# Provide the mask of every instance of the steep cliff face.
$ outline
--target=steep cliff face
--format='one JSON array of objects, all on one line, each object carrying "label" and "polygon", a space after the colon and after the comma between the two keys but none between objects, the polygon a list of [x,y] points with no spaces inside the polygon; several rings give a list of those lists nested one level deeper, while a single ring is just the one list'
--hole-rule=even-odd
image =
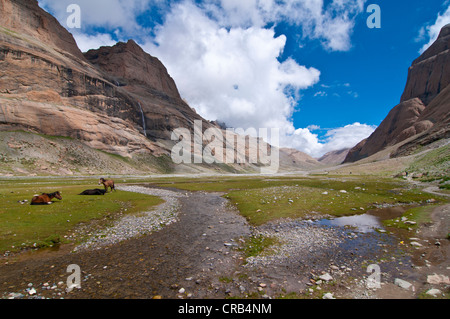
[{"label": "steep cliff face", "polygon": [[[48,49],[58,51],[63,55],[69,56],[70,59],[76,58],[80,60],[84,60],[83,54],[79,49],[71,34],[66,29],[62,28],[57,20],[51,15],[40,8],[36,0],[0,0],[1,32],[3,36],[7,33],[10,41],[19,42],[23,45],[30,48],[34,44],[39,44],[45,47],[44,52]],[[30,40],[35,40],[34,43],[30,43]],[[35,49],[41,49],[37,45]]]},{"label": "steep cliff face", "polygon": [[449,52],[450,46],[450,25],[447,25],[442,29],[438,38],[435,43],[422,54],[419,58],[414,61],[409,69],[406,87],[401,99],[402,102],[406,101],[413,98],[418,97],[427,105],[444,89],[450,84],[450,56]]},{"label": "steep cliff face", "polygon": [[175,84],[162,64],[156,59],[147,54],[133,41],[87,53],[88,59],[80,52],[72,35],[60,25],[56,19],[39,7],[36,0],[0,0],[0,130],[24,130],[51,135],[66,136],[82,140],[89,146],[102,150],[128,156],[134,152],[149,152],[156,155],[168,153],[168,149],[157,143],[157,139],[170,139],[171,130],[180,127],[192,127],[191,123],[196,119],[202,119],[181,99]]},{"label": "steep cliff face", "polygon": [[411,139],[407,144],[401,146],[390,155],[394,157],[407,155],[418,147],[426,145],[440,139],[450,137],[449,117],[450,113],[450,98],[449,94],[450,86],[450,24],[442,29],[436,42],[417,59],[413,63],[409,70],[406,87],[401,99],[401,103],[394,108],[371,136],[353,148],[348,155],[345,162],[354,162],[372,155],[386,148]]},{"label": "steep cliff face", "polygon": [[148,54],[132,40],[125,43],[119,43],[112,47],[103,47],[97,50],[91,50],[84,54],[86,59],[106,75],[115,86],[125,91],[134,98],[143,114],[140,120],[141,126],[145,120],[146,135],[153,139],[169,139],[173,129],[181,127],[193,128],[193,120],[202,120],[206,128],[212,126],[209,122],[204,120],[183,101],[173,80],[162,63],[156,58]]},{"label": "steep cliff face", "polygon": [[130,40],[126,43],[118,43],[112,47],[102,47],[97,50],[90,50],[84,54],[87,60],[107,74],[112,76],[114,83],[118,86],[134,86],[141,85],[150,90],[154,90],[164,94],[176,100],[182,100],[174,81],[169,75],[164,65],[156,58],[149,55],[133,40]]}]

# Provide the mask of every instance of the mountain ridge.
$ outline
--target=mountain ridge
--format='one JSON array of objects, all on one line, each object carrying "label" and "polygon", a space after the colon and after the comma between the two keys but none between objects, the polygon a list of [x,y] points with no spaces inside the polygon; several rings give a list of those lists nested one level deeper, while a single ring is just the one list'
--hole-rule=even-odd
[{"label": "mountain ridge", "polygon": [[394,107],[372,135],[351,149],[343,163],[352,163],[371,156],[387,148],[398,144],[412,137],[416,137],[404,145],[399,145],[400,149],[392,151],[391,158],[410,154],[416,149],[430,144],[438,140],[450,137],[450,101],[448,92],[450,88],[450,24],[443,27],[436,41],[418,58],[414,61],[409,69],[407,81],[400,104]]},{"label": "mountain ridge", "polygon": [[[133,161],[147,155],[149,165],[155,165],[165,171],[169,165],[172,171],[188,171],[194,173],[206,170],[232,172],[254,172],[261,168],[259,164],[226,164],[191,166],[185,164],[173,169],[171,163],[163,164],[155,158],[160,157],[169,162],[172,148],[176,142],[171,139],[173,130],[179,128],[194,129],[194,121],[198,120],[203,123],[203,130],[210,128],[220,128],[216,123],[204,119],[181,98],[175,83],[159,60],[144,51],[134,40],[82,53],[71,34],[59,24],[55,18],[40,8],[36,0],[0,0],[0,109],[0,131],[12,133],[7,137],[13,142],[5,144],[5,162],[24,161],[18,153],[10,149],[8,145],[27,145],[38,140],[42,148],[46,147],[41,135],[58,137],[55,148],[65,149],[65,141],[59,138],[71,138],[93,149],[128,158]],[[282,162],[280,166],[287,170],[307,169],[319,164],[314,161],[307,163],[300,160],[304,156],[298,151],[286,151],[280,151]],[[64,158],[41,158],[36,149],[36,156],[27,148],[29,162],[38,162],[37,169],[44,167],[59,167]],[[81,159],[89,152],[89,165],[93,165],[93,154],[77,144],[72,150],[79,150]],[[80,166],[68,164],[60,170],[72,167],[73,171],[80,171]],[[138,172],[139,164],[133,164],[129,171]],[[35,134],[36,138],[29,135],[17,133],[22,131]],[[243,155],[248,157],[250,150],[246,149]],[[147,172],[148,164],[141,167]],[[33,171],[32,167],[22,167]]]}]

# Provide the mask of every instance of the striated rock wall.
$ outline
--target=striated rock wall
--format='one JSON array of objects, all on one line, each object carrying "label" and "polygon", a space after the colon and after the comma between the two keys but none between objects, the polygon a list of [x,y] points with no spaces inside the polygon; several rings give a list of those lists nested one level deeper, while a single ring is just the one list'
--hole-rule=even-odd
[{"label": "striated rock wall", "polygon": [[402,102],[416,97],[419,98],[427,105],[444,89],[450,84],[450,24],[442,29],[438,38],[435,43],[422,54],[419,58],[414,61],[409,69],[406,87],[401,99]]},{"label": "striated rock wall", "polygon": [[148,151],[168,154],[168,149],[157,143],[158,139],[169,139],[173,129],[180,127],[192,128],[194,119],[201,119],[181,98],[174,82],[161,62],[143,51],[134,41],[86,53],[88,60],[78,48],[72,35],[58,23],[56,19],[39,7],[36,0],[0,0],[0,130],[6,130],[12,127],[51,135],[68,136],[81,139],[91,146],[107,151],[124,155],[139,151]]},{"label": "striated rock wall", "polygon": [[348,163],[357,161],[375,154],[389,146],[392,146],[411,138],[413,139],[392,153],[392,157],[407,155],[420,146],[424,146],[440,139],[450,137],[450,98],[449,94],[450,86],[450,24],[442,29],[436,42],[417,59],[413,63],[409,71],[406,87],[401,99],[401,103],[394,108],[371,136],[354,147],[349,153],[344,162]]}]

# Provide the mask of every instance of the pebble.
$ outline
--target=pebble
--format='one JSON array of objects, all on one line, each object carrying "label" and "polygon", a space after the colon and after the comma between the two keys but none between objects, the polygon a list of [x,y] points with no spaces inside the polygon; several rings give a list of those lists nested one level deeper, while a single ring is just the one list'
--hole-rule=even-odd
[{"label": "pebble", "polygon": [[[339,267],[334,265],[332,265],[331,264],[330,269],[335,270],[339,270]],[[345,269],[345,266],[344,267]]]},{"label": "pebble", "polygon": [[328,273],[326,273],[324,274],[320,276],[319,275],[319,279],[323,280],[324,281],[328,281],[326,282],[333,280],[333,277]]},{"label": "pebble", "polygon": [[435,274],[433,275],[428,275],[427,278],[427,283],[432,284],[438,284],[436,285],[443,284],[450,285],[450,280],[448,276]]},{"label": "pebble", "polygon": [[394,284],[404,289],[409,290],[412,286],[412,284],[404,280],[397,278],[394,280]]},{"label": "pebble", "polygon": [[292,220],[271,222],[254,229],[254,236],[275,237],[277,241],[284,244],[274,246],[270,255],[263,255],[253,256],[246,259],[247,263],[245,267],[249,268],[252,267],[265,266],[283,263],[292,256],[297,256],[297,258],[302,258],[301,254],[309,255],[322,249],[328,249],[331,247],[336,247],[345,240],[341,235],[340,231],[336,229],[324,227],[304,220]]},{"label": "pebble", "polygon": [[326,293],[325,295],[324,293],[323,299],[333,299],[337,299],[335,298],[334,297],[332,293]]},{"label": "pebble", "polygon": [[430,295],[434,297],[438,297],[437,296],[442,294],[442,291],[438,289],[437,289],[434,288],[429,290],[425,293],[428,295]]}]

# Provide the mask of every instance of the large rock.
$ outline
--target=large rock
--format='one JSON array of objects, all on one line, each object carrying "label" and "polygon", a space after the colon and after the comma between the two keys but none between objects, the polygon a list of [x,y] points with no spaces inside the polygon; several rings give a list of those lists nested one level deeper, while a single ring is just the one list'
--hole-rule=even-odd
[{"label": "large rock", "polygon": [[425,131],[434,125],[427,120],[419,121],[418,120],[426,108],[420,99],[416,98],[401,103],[394,108],[376,130],[364,143],[360,144],[352,150],[350,155],[347,158],[353,157],[352,160],[358,160],[372,155],[385,148],[396,144],[408,138]]}]

